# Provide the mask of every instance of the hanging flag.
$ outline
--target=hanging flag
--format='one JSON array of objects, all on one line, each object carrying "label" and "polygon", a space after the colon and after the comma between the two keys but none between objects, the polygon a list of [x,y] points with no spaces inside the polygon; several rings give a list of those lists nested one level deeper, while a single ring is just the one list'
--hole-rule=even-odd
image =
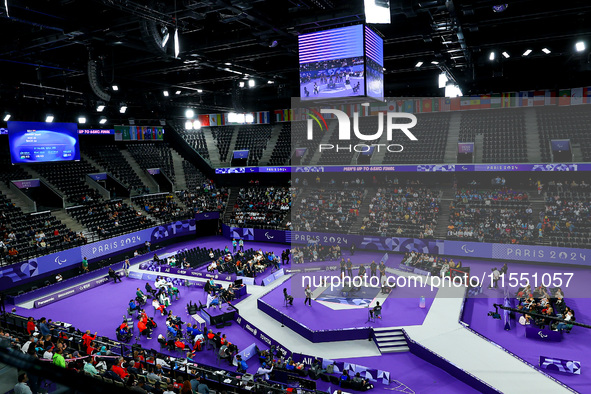
[{"label": "hanging flag", "polygon": [[579,88],[575,88],[571,89],[571,105],[578,105],[583,104],[583,88],[581,87]]},{"label": "hanging flag", "polygon": [[530,102],[530,92],[526,91],[521,91],[523,92],[519,92],[518,98],[518,102],[517,106],[523,107],[532,106],[533,106],[533,93],[532,91],[532,96],[531,105]]},{"label": "hanging flag", "polygon": [[218,126],[217,116],[214,114],[210,114],[209,117],[209,122],[210,126]]},{"label": "hanging flag", "polygon": [[409,113],[413,113],[414,111],[414,100],[406,100],[404,101],[403,112]]},{"label": "hanging flag", "polygon": [[276,110],[274,111],[275,117],[275,121],[278,122],[283,122],[283,111],[281,110]]},{"label": "hanging flag", "polygon": [[534,95],[533,104],[535,106],[541,106],[545,104],[545,91],[534,91]]},{"label": "hanging flag", "polygon": [[570,105],[571,96],[571,92],[570,89],[560,89],[559,92],[558,104],[559,106],[563,106]]},{"label": "hanging flag", "polygon": [[583,95],[584,103],[591,104],[591,87],[587,87],[583,88]]},{"label": "hanging flag", "polygon": [[557,103],[556,91],[555,90],[549,91],[551,90],[546,90],[544,96],[544,105],[548,106],[551,105],[556,105]]},{"label": "hanging flag", "polygon": [[501,98],[501,94],[497,94],[499,93],[491,95],[491,101],[490,108],[500,108],[502,99]]},{"label": "hanging flag", "polygon": [[429,98],[423,98],[422,101],[422,112],[428,113],[432,112],[432,100]]},{"label": "hanging flag", "polygon": [[462,97],[460,101],[461,110],[467,110],[480,109],[481,105],[480,96],[471,96],[467,97]]},{"label": "hanging flag", "polygon": [[451,98],[447,97],[442,99],[442,103],[441,110],[442,112],[446,112],[450,111],[451,102]]},{"label": "hanging flag", "polygon": [[209,115],[198,115],[198,119],[201,124],[202,127],[208,127],[210,124]]},{"label": "hanging flag", "polygon": [[459,97],[454,97],[456,98],[451,98],[450,110],[452,111],[456,111],[461,109],[461,98]]},{"label": "hanging flag", "polygon": [[440,112],[441,102],[441,98],[436,98],[432,99],[432,112]]},{"label": "hanging flag", "polygon": [[480,108],[483,109],[487,109],[491,108],[491,95],[481,95],[480,98]]}]

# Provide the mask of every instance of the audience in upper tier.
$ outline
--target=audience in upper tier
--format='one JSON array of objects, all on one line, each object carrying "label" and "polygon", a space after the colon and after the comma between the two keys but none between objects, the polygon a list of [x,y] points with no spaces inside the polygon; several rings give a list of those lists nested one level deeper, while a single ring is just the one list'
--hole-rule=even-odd
[{"label": "audience in upper tier", "polygon": [[288,188],[276,187],[258,187],[240,188],[235,204],[233,207],[233,216],[231,220],[232,224],[247,227],[263,227],[276,228],[285,227],[283,222],[289,212],[291,205]]}]

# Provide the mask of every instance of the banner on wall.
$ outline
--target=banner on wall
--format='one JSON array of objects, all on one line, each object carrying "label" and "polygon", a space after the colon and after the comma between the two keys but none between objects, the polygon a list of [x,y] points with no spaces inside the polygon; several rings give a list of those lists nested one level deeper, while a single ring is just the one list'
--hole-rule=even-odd
[{"label": "banner on wall", "polygon": [[411,165],[370,165],[364,166],[360,165],[348,166],[295,166],[291,167],[287,166],[277,167],[236,167],[216,168],[214,173],[221,174],[286,173],[326,173],[330,172],[341,173],[349,173],[396,172],[496,172],[500,171],[513,172],[586,172],[591,171],[591,163],[544,163],[534,164],[510,163],[508,164],[433,164]]},{"label": "banner on wall", "polygon": [[223,225],[223,235],[228,238],[242,238],[246,240],[283,243],[306,244],[312,243],[329,246],[337,245],[343,248],[350,248],[353,244],[359,249],[379,251],[390,251],[404,253],[413,251],[430,254],[437,254],[473,258],[482,258],[547,263],[585,265],[591,265],[591,249],[582,249],[546,246],[511,244],[503,244],[430,239],[401,238],[393,237],[368,236],[353,234],[335,234],[331,233],[266,230],[230,227]]},{"label": "banner on wall", "polygon": [[195,219],[176,222],[143,230],[65,250],[25,261],[0,268],[0,291],[4,290],[13,286],[17,283],[41,275],[64,270],[68,267],[81,263],[82,257],[86,257],[91,260],[115,253],[121,253],[136,248],[144,247],[146,241],[154,244],[178,237],[196,233]]}]

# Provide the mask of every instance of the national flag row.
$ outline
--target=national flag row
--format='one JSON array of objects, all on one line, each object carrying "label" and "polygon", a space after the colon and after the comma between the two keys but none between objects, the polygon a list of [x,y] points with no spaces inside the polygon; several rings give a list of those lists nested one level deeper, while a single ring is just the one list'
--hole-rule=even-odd
[{"label": "national flag row", "polygon": [[[397,99],[384,102],[374,102],[367,106],[359,104],[352,104],[336,106],[324,106],[313,109],[317,110],[331,108],[341,110],[351,117],[356,111],[362,116],[376,115],[381,112],[399,112],[422,113],[503,108],[559,105],[560,106],[586,104],[591,104],[591,87],[582,88],[562,89],[558,91],[552,90],[527,91],[449,98],[409,98]],[[309,108],[302,108],[293,110],[276,110],[276,114],[290,113],[290,117],[280,116],[276,117],[276,121],[304,120],[308,118]],[[336,118],[331,113],[322,115],[327,119]]]},{"label": "national flag row", "polygon": [[[224,113],[220,114],[208,114],[198,115],[197,118],[201,124],[202,127],[210,127],[214,126],[235,125],[242,124],[244,123],[230,122],[229,119],[229,113]],[[268,124],[271,122],[270,115],[270,111],[261,111],[257,112],[244,113],[246,120],[252,116],[253,121],[248,124]]]}]

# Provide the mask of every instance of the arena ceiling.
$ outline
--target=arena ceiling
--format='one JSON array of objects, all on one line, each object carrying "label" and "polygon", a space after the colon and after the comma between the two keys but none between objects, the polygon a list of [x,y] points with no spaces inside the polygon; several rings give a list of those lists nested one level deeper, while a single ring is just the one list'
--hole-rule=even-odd
[{"label": "arena ceiling", "polygon": [[[0,102],[14,112],[52,108],[65,111],[92,110],[101,98],[119,117],[164,117],[189,105],[201,112],[235,109],[240,110],[274,109],[289,106],[289,98],[298,92],[297,35],[303,32],[364,22],[363,0],[35,0],[6,0],[8,9],[0,5],[0,31],[5,38],[0,44]],[[508,5],[502,13],[492,10],[499,1],[437,0],[391,0],[392,24],[372,26],[384,37],[385,73],[385,91],[387,96],[437,96],[443,93],[437,86],[437,76],[443,69],[453,75],[465,94],[542,89],[590,85],[591,1],[573,0],[566,2],[530,0],[506,0]],[[256,88],[239,88],[245,77],[256,79]],[[179,31],[180,52],[177,59],[174,54],[174,32]],[[575,42],[587,42],[587,51],[575,52]],[[118,115],[118,106],[124,101],[130,109],[123,115]],[[166,33],[170,37],[165,46],[161,45]],[[490,61],[490,52],[496,52],[495,60]],[[528,48],[532,51],[527,57],[522,55]]]}]

